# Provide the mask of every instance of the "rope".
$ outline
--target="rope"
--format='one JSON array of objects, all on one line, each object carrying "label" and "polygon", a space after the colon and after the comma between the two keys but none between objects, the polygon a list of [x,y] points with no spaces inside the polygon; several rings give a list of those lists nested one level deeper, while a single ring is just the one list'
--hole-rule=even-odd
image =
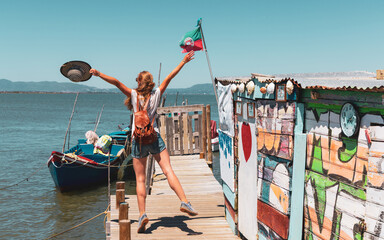
[{"label": "rope", "polygon": [[109,206],[109,204],[107,208],[104,212],[102,212],[91,218],[85,221],[70,228],[62,232],[55,234],[54,234],[49,237],[44,239],[45,240],[51,239],[58,236],[63,234],[76,228],[96,218],[102,215],[103,214],[107,214]]},{"label": "rope", "polygon": [[0,188],[0,190],[3,190],[11,187],[16,186],[21,183],[25,181],[28,181],[29,179],[30,178],[38,172],[44,167],[45,167],[45,163],[43,166],[39,168],[29,176],[28,177],[21,180],[15,183],[5,187]]},{"label": "rope", "polygon": [[[83,159],[78,158],[78,156],[74,154],[70,153],[68,155],[68,153],[62,156],[64,157],[61,160],[62,164],[69,165],[74,163],[78,161],[80,161]],[[126,167],[134,165],[132,163],[124,165],[111,165],[97,162],[97,165],[104,166],[108,167],[107,166],[109,165],[111,167]],[[85,162],[81,165],[83,166],[89,163],[87,162]],[[61,166],[59,167],[54,164],[55,167],[60,168]],[[108,162],[110,162],[110,158],[109,157]],[[70,158],[66,158],[66,156],[70,157]],[[70,159],[71,158],[75,159],[74,160]]]},{"label": "rope", "polygon": [[111,190],[110,181],[110,155],[111,149],[109,149],[108,156],[108,206],[106,211],[110,209],[109,208],[111,203],[111,193],[110,188]]}]

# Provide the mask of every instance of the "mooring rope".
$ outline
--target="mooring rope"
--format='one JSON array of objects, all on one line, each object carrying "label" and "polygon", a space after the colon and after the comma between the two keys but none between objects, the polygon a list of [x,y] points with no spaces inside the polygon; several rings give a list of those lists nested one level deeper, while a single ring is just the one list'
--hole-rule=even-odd
[{"label": "mooring rope", "polygon": [[58,236],[63,234],[76,228],[79,227],[84,224],[102,215],[103,214],[107,214],[109,208],[109,204],[105,211],[100,213],[93,217],[85,221],[70,228],[66,230],[56,234],[54,234],[49,237],[44,239],[45,240],[51,239]]},{"label": "mooring rope", "polygon": [[21,183],[25,181],[29,181],[30,178],[38,172],[44,167],[45,167],[45,164],[39,168],[29,176],[28,177],[21,180],[15,183],[5,187],[0,188],[0,190],[2,190],[7,189],[11,187],[16,186]]}]

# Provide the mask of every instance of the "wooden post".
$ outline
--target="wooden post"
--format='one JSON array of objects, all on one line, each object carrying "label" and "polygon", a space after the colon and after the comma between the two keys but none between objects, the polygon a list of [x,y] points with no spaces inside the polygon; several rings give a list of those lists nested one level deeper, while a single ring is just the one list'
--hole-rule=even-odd
[{"label": "wooden post", "polygon": [[119,211],[119,221],[122,220],[126,220],[130,218],[128,218],[129,204],[126,202],[124,202],[120,204]]},{"label": "wooden post", "polygon": [[110,225],[111,222],[107,220],[105,224],[106,237],[108,237],[106,238],[110,237],[111,232]]},{"label": "wooden post", "polygon": [[174,153],[174,148],[173,139],[174,141],[173,134],[173,117],[169,117],[167,118],[166,119],[166,123],[167,141],[167,148],[170,155],[173,155]]},{"label": "wooden post", "polygon": [[120,208],[119,207],[120,203],[125,202],[125,190],[123,189],[119,189],[117,190],[116,191],[116,209]]},{"label": "wooden post", "polygon": [[183,140],[184,142],[183,136],[184,132],[183,125],[183,118],[181,113],[178,118],[178,122],[179,126],[178,125],[179,137],[179,147],[180,155],[183,155],[184,153],[184,145]]},{"label": "wooden post", "polygon": [[152,184],[153,175],[154,167],[154,159],[152,155],[151,155],[147,158],[146,171],[146,182],[145,180],[146,186],[146,194],[149,195],[150,193],[151,188]]},{"label": "wooden post", "polygon": [[127,220],[123,220],[119,221],[119,239],[122,240],[131,240],[131,224],[130,220],[126,219]]},{"label": "wooden post", "polygon": [[211,114],[210,105],[207,105],[206,108],[206,119],[207,143],[207,160],[208,164],[212,164],[212,151],[211,134]]},{"label": "wooden post", "polygon": [[204,158],[207,160],[207,154],[206,156],[207,148],[207,135],[206,118],[206,108],[205,105],[202,109],[202,122],[201,126],[202,140],[201,150],[200,150]]},{"label": "wooden post", "polygon": [[182,117],[182,125],[183,134],[182,132],[183,138],[183,153],[186,154],[190,153],[189,145],[188,130],[189,132],[188,123],[188,113],[182,113],[181,117]]},{"label": "wooden post", "polygon": [[116,184],[116,190],[120,189],[124,189],[125,191],[125,182],[123,181],[117,181]]},{"label": "wooden post", "polygon": [[166,146],[167,146],[167,140],[166,123],[166,118],[164,114],[162,114],[162,116],[161,114],[159,118],[160,120],[160,127],[159,125],[160,129],[160,134]]},{"label": "wooden post", "polygon": [[191,117],[188,113],[187,117],[188,125],[188,137],[189,149],[189,153],[192,154],[194,153],[193,141],[193,137],[192,120],[192,115]]}]

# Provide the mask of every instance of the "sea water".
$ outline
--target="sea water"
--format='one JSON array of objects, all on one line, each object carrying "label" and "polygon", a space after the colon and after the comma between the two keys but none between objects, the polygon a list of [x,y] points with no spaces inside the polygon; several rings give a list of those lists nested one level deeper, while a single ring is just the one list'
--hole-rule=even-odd
[{"label": "sea water", "polygon": [[[0,239],[43,239],[66,230],[93,217],[106,209],[108,201],[108,189],[107,185],[74,192],[62,193],[56,189],[47,166],[47,161],[52,151],[62,151],[65,135],[76,97],[74,93],[62,94],[40,94],[6,93],[0,95],[0,190],[0,234]],[[69,147],[74,146],[79,138],[85,138],[85,133],[95,128],[96,119],[103,108],[97,131],[99,135],[119,130],[119,125],[124,127],[129,125],[130,113],[123,104],[124,95],[108,93],[94,93],[90,94],[79,94],[67,138],[69,142]],[[75,229],[61,235],[56,239],[105,239],[104,221],[102,216]],[[188,100],[188,104],[211,104],[211,119],[218,121],[217,103],[214,95],[185,95],[179,94],[177,101],[179,105],[183,100]],[[174,106],[176,101],[176,95],[167,94],[165,106]],[[127,181],[126,194],[135,194],[135,181]],[[214,161],[214,175],[220,181],[218,161]],[[111,191],[114,195],[115,185],[111,184]],[[1,189],[16,183],[19,184],[6,189]],[[214,160],[219,159],[216,152]],[[67,143],[65,149],[69,148]]]}]

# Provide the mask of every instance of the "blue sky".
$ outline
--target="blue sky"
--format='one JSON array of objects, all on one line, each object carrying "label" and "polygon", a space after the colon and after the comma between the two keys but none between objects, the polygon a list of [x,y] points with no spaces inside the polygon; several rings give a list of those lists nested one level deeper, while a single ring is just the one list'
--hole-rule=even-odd
[{"label": "blue sky", "polygon": [[[100,0],[87,1],[19,0],[7,1],[3,0],[0,9],[0,77],[14,81],[53,81],[64,82],[69,81],[60,74],[59,69],[62,64],[71,60],[82,60],[88,62],[93,67],[122,81],[129,87],[135,87],[135,78],[140,71],[145,70],[152,72],[157,82],[160,61],[162,65],[162,80],[182,59],[183,55],[178,43],[184,34],[194,28],[198,17],[203,19],[203,29],[214,76],[249,76],[253,72],[268,74],[280,73],[330,72],[363,70],[373,72],[384,67],[384,21],[382,15],[384,11],[384,1],[380,0],[357,1],[353,0],[313,1],[227,1],[223,0],[189,1],[129,1]],[[206,58],[203,52],[197,52],[195,60],[188,64],[171,83],[170,88],[187,87],[195,84],[211,82]],[[94,77],[85,84],[102,88],[113,87]]]}]

